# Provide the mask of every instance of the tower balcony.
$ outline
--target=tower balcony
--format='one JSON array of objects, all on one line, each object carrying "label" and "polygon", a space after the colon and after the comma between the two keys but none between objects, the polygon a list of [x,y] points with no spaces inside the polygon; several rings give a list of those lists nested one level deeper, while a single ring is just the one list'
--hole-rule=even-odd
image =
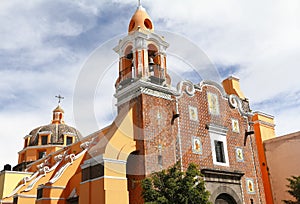
[{"label": "tower balcony", "polygon": [[164,69],[158,64],[149,64],[149,76],[150,82],[160,85],[165,81],[165,76]]}]

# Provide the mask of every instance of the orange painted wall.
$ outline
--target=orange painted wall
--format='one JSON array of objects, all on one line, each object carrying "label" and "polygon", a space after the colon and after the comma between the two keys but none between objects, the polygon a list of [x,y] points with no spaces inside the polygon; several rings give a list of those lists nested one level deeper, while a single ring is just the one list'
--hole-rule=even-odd
[{"label": "orange painted wall", "polygon": [[259,113],[255,113],[252,119],[254,123],[253,127],[256,139],[257,145],[258,157],[260,165],[265,194],[267,204],[271,204],[275,203],[273,201],[272,190],[271,188],[269,175],[267,162],[266,159],[265,152],[263,144],[263,140],[266,136],[266,134],[269,138],[272,133],[274,138],[275,137],[274,128],[274,126],[272,126],[273,120],[268,120]]}]

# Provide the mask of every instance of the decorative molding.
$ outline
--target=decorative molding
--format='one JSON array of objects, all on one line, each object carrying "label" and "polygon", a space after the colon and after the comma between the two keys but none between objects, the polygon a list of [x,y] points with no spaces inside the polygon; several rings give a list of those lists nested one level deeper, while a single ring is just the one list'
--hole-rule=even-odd
[{"label": "decorative molding", "polygon": [[210,133],[211,132],[215,133],[225,136],[227,135],[228,128],[227,128],[223,126],[218,125],[210,123],[211,124],[207,124],[206,127]]},{"label": "decorative molding", "polygon": [[260,124],[272,127],[273,127],[277,126],[275,124],[260,120],[257,120],[251,123],[256,124]]},{"label": "decorative molding", "polygon": [[41,131],[43,132],[38,132],[38,135],[48,135],[53,133],[50,131]]},{"label": "decorative molding", "polygon": [[[141,90],[143,89],[141,88],[146,88],[172,96],[172,95],[176,95],[177,92],[175,90],[171,89],[168,87],[162,86],[146,81],[143,79],[139,79],[132,82],[132,83],[125,87],[120,89],[117,89],[115,94],[114,95],[118,100],[116,106],[119,106],[135,98],[141,94],[142,94]],[[170,98],[169,96],[166,98]],[[173,99],[168,99],[171,100]]]},{"label": "decorative molding", "polygon": [[47,189],[62,189],[62,190],[67,188],[64,186],[53,186],[39,185],[37,189],[42,189],[40,188]]},{"label": "decorative molding", "polygon": [[59,198],[61,197],[57,198],[52,197],[50,198],[41,198],[36,200],[65,200],[65,198]]},{"label": "decorative molding", "polygon": [[57,160],[57,161],[49,170],[49,167],[47,166],[43,166],[46,164],[44,163],[39,164],[41,165],[36,165],[40,167],[40,169],[35,173],[39,173],[40,175],[30,183],[24,191],[25,192],[27,192],[31,190],[38,181],[48,173],[56,169],[57,166],[61,163],[62,159],[61,160]]},{"label": "decorative molding", "polygon": [[108,158],[103,158],[104,163],[105,162],[112,163],[121,164],[125,164],[126,166],[127,161],[123,160],[119,160]]},{"label": "decorative molding", "polygon": [[242,102],[241,99],[236,95],[233,94],[229,95],[228,101],[230,106],[234,108],[237,108],[243,117],[244,116],[253,116],[253,114],[249,112],[245,112],[243,108]]},{"label": "decorative molding", "polygon": [[[244,175],[244,173],[242,172],[230,171],[211,169],[202,169],[201,172],[205,177],[205,181],[207,182],[212,181],[210,182],[214,182],[216,178],[217,178],[223,182],[226,183],[232,183],[232,182],[237,184],[241,184],[241,179]],[[233,181],[228,181],[231,180]]]},{"label": "decorative molding", "polygon": [[78,154],[77,155],[71,154],[66,156],[65,159],[65,160],[70,158],[71,161],[68,162],[59,169],[54,176],[48,183],[51,183],[52,184],[56,182],[63,174],[68,167],[77,159],[84,155],[87,151],[87,149],[84,150]]},{"label": "decorative molding", "polygon": [[93,141],[89,141],[82,143],[80,146],[80,148],[85,149],[87,149]]},{"label": "decorative molding", "polygon": [[225,91],[223,87],[218,83],[213,81],[208,80],[204,80],[202,81],[197,85],[195,85],[195,88],[198,89],[202,90],[202,87],[205,86],[212,86],[218,89],[221,94],[224,98],[227,98],[228,96]]},{"label": "decorative molding", "polygon": [[[177,87],[177,91],[175,95],[175,96],[179,98],[182,97],[184,91],[188,96],[192,97],[193,95],[194,97],[195,91],[194,85],[191,81],[187,80],[184,80],[178,83],[176,89]],[[183,87],[185,84],[185,88],[183,91]]]},{"label": "decorative molding", "polygon": [[268,118],[273,119],[274,119],[274,116],[263,112],[257,111],[256,111],[252,114],[256,114],[261,115]]},{"label": "decorative molding", "polygon": [[172,100],[171,95],[166,93],[164,93],[150,89],[149,88],[141,87],[140,92],[148,95],[154,96],[165,99],[170,100]]},{"label": "decorative molding", "polygon": [[21,194],[17,194],[13,197],[29,198],[35,198],[38,196],[34,195],[27,195]]},{"label": "decorative molding", "polygon": [[98,180],[106,178],[111,179],[126,180],[128,179],[126,177],[122,177],[108,176],[100,176],[102,177],[98,177],[93,179],[86,180],[80,183],[81,184],[82,184],[95,181]]},{"label": "decorative molding", "polygon": [[7,196],[4,198],[8,198],[16,194],[22,187],[26,185],[26,183],[30,181],[34,178],[39,174],[39,171],[36,171],[34,174],[29,177],[27,176],[26,176],[20,181],[22,181],[24,182],[17,187]]},{"label": "decorative molding", "polygon": [[89,167],[94,166],[98,164],[103,164],[105,162],[112,163],[125,164],[126,166],[127,161],[123,160],[119,160],[108,158],[103,158],[103,155],[99,155],[97,156],[92,158],[84,161],[85,162],[81,165],[81,169],[85,169]]},{"label": "decorative molding", "polygon": [[[18,154],[20,154],[24,152],[29,149],[40,149],[41,147],[41,146],[27,146],[27,147],[18,152]],[[66,146],[62,145],[43,145],[42,147],[44,148],[53,147],[59,147],[63,148]]]}]

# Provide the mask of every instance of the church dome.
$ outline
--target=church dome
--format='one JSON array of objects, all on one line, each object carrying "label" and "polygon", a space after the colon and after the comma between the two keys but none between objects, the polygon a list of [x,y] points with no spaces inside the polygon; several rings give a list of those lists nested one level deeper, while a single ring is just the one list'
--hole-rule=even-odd
[{"label": "church dome", "polygon": [[154,31],[154,27],[152,21],[150,17],[144,8],[140,5],[139,5],[136,11],[132,17],[130,21],[130,23],[128,29],[128,33],[133,32],[140,29],[145,30],[151,31],[152,32]]},{"label": "church dome", "polygon": [[50,135],[50,140],[49,144],[59,145],[63,145],[65,136],[72,136],[75,138],[75,142],[79,140],[82,136],[80,132],[76,129],[73,127],[69,126],[65,124],[51,124],[42,126],[36,128],[29,133],[29,139],[30,137],[29,146],[37,146],[39,141],[39,136],[42,135]]},{"label": "church dome", "polygon": [[28,136],[29,140],[28,146],[35,146],[40,145],[41,141],[39,141],[41,136],[46,136],[50,137],[47,140],[47,144],[52,145],[61,145],[65,144],[65,141],[66,137],[70,137],[74,138],[73,142],[77,142],[82,136],[80,132],[76,129],[73,127],[69,126],[64,123],[64,110],[58,105],[53,111],[53,118],[51,124],[45,125],[34,129],[30,132]]}]

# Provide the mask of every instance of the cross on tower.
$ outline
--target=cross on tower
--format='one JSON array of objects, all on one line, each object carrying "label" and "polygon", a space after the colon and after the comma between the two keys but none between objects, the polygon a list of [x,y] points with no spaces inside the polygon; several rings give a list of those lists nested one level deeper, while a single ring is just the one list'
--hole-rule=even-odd
[{"label": "cross on tower", "polygon": [[61,100],[65,98],[64,97],[60,95],[54,97],[58,98],[58,104],[60,104]]},{"label": "cross on tower", "polygon": [[138,5],[140,8],[141,4],[141,0],[138,0]]}]

